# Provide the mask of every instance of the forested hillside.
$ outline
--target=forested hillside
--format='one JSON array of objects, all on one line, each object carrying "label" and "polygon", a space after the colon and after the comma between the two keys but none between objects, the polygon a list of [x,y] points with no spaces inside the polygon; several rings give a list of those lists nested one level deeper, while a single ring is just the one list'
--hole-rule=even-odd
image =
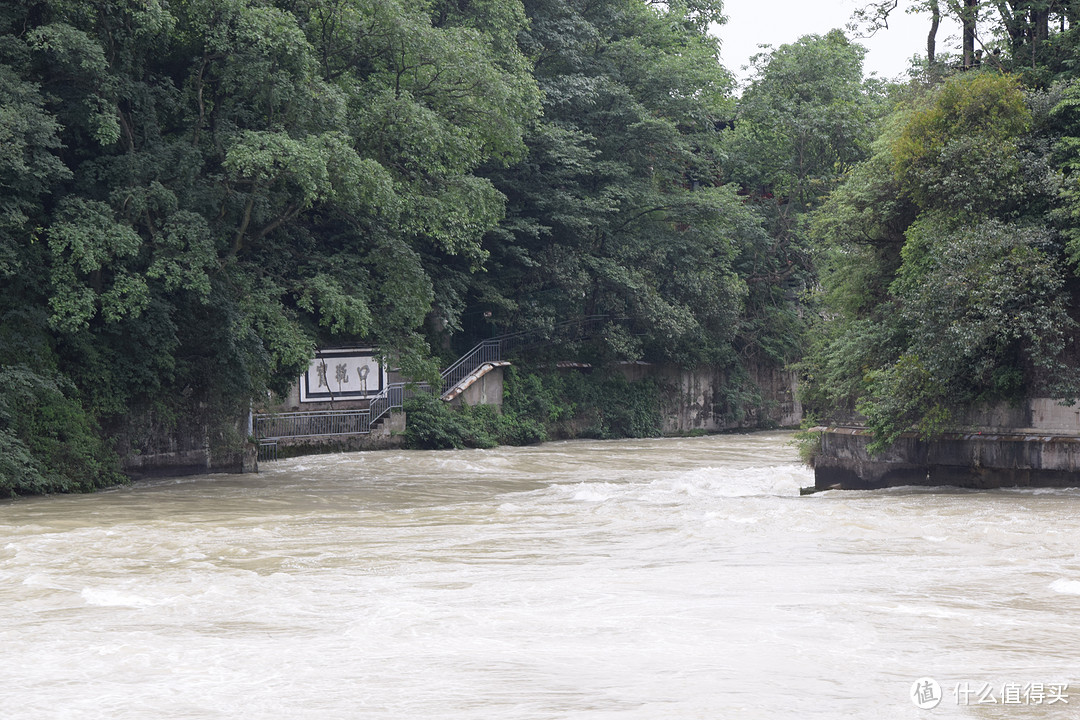
[{"label": "forested hillside", "polygon": [[1080,397],[1080,365],[1076,343],[1080,222],[1077,168],[1080,126],[1077,77],[1077,3],[1005,2],[957,6],[929,3],[934,12],[957,11],[966,28],[962,55],[925,65],[917,81],[893,88],[869,156],[854,168],[811,220],[820,290],[815,296],[817,320],[803,365],[807,409],[826,419],[864,420],[875,434],[874,448],[886,448],[900,433],[913,428],[928,439],[957,423],[967,410],[998,402],[1015,403],[1032,396],[1070,401]]},{"label": "forested hillside", "polygon": [[13,2],[0,7],[0,153],[0,263],[3,334],[0,343],[0,486],[45,489],[90,487],[115,478],[110,450],[99,436],[133,423],[164,427],[193,412],[234,413],[270,390],[282,390],[308,362],[317,344],[363,339],[398,354],[406,371],[423,374],[434,368],[423,332],[425,319],[452,303],[458,267],[478,269],[487,254],[480,242],[504,215],[504,196],[477,170],[525,158],[524,134],[540,113],[540,94],[516,35],[527,23],[520,3],[293,2],[113,0],[96,2]]},{"label": "forested hillside", "polygon": [[[185,417],[230,418],[293,381],[319,347],[365,343],[379,348],[411,377],[429,378],[455,351],[497,331],[531,330],[559,347],[562,323],[599,317],[599,330],[567,350],[594,361],[644,360],[724,366],[735,379],[749,364],[802,365],[810,405],[823,417],[859,408],[884,439],[913,424],[932,432],[961,404],[1036,392],[1070,398],[1078,384],[1070,357],[1076,260],[1080,260],[1080,193],[1074,176],[1080,144],[1073,3],[995,3],[978,18],[968,5],[925,3],[928,29],[942,12],[957,12],[987,54],[963,46],[956,57],[933,49],[903,85],[863,79],[863,49],[839,31],[805,38],[760,56],[741,96],[718,59],[719,0],[657,4],[639,0],[182,0],[17,0],[0,6],[0,493],[90,489],[119,480],[114,440],[139,428],[165,433]],[[892,3],[867,8],[866,23],[882,23]]]}]

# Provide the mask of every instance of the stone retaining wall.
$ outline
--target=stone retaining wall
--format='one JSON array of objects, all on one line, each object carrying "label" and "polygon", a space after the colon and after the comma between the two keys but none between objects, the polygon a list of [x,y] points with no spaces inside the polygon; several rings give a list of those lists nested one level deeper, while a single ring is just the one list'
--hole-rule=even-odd
[{"label": "stone retaining wall", "polygon": [[1080,436],[1059,434],[977,432],[969,433],[949,433],[938,439],[925,441],[912,434],[904,434],[886,452],[871,456],[866,450],[871,438],[866,430],[854,428],[830,428],[822,432],[820,452],[815,459],[815,489],[875,489],[907,485],[952,486],[983,489],[1007,487],[1080,487]]},{"label": "stone retaining wall", "polygon": [[709,366],[690,368],[661,364],[629,363],[621,366],[623,374],[631,381],[650,378],[658,382],[662,391],[661,409],[664,433],[675,434],[697,431],[716,432],[731,430],[772,427],[797,427],[802,420],[803,410],[797,396],[797,375],[793,372],[770,367],[752,367],[745,377],[737,378],[723,369]]}]

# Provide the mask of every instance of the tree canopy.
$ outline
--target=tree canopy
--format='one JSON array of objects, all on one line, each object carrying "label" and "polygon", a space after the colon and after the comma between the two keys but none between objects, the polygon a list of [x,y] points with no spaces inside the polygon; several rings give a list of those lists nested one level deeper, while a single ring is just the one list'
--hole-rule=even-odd
[{"label": "tree canopy", "polygon": [[1072,342],[1076,326],[1072,295],[1075,276],[1066,268],[1063,237],[1053,209],[1061,205],[1060,170],[1049,149],[1060,144],[1053,117],[1054,95],[1023,90],[1015,77],[989,70],[957,74],[897,105],[874,147],[874,152],[814,216],[814,233],[820,242],[824,308],[818,343],[806,360],[810,402],[827,413],[858,409],[874,431],[880,448],[911,427],[930,437],[948,427],[968,408],[995,401],[1014,401],[1033,396],[1075,399],[1080,389]]},{"label": "tree canopy", "polygon": [[[908,428],[936,433],[965,406],[1039,393],[1066,399],[1076,395],[1075,302],[1080,262],[1080,121],[1075,58],[1075,2],[917,2],[930,19],[926,56],[906,85],[863,78],[864,49],[837,30],[763,51],[741,96],[719,59],[720,0],[430,0],[420,4],[389,0],[20,0],[0,6],[0,492],[88,489],[117,480],[117,456],[190,420],[207,429],[288,388],[319,347],[360,343],[378,348],[410,378],[432,378],[440,363],[495,331],[527,331],[546,339],[554,354],[599,362],[638,360],[721,366],[738,387],[752,367],[801,365],[807,405],[826,417],[861,416],[884,443]],[[937,51],[936,24],[950,12],[966,26],[960,55]],[[863,19],[881,24],[898,3],[870,4]]]},{"label": "tree canopy", "polygon": [[[81,410],[90,438],[97,423],[121,429],[126,418],[188,414],[202,403],[245,405],[268,389],[283,390],[327,338],[362,339],[397,354],[411,373],[432,372],[421,325],[446,294],[439,282],[446,261],[483,262],[482,237],[504,217],[504,197],[477,169],[515,161],[525,154],[524,133],[540,112],[538,86],[515,38],[527,22],[519,3],[433,3],[421,8],[384,0],[289,2],[195,0],[183,3],[19,1],[0,9],[0,181],[5,189],[0,204],[0,310],[6,330],[0,349],[9,404],[29,392]],[[13,412],[0,428],[19,465],[4,473],[6,487],[40,476],[33,436],[57,434],[44,419],[35,430],[20,429]],[[74,476],[102,476],[88,461],[98,450]]]}]

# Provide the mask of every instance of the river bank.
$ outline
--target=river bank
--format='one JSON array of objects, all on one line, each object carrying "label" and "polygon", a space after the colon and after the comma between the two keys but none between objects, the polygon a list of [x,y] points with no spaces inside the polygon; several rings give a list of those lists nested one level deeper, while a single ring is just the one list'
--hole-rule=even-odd
[{"label": "river bank", "polygon": [[816,437],[816,447],[809,448],[815,469],[815,489],[876,489],[909,485],[946,486],[975,489],[989,489],[1011,487],[1080,487],[1080,405],[1063,404],[1053,399],[1036,398],[1014,405],[1001,404],[974,410],[962,415],[954,430],[927,439],[914,432],[903,433],[887,448],[880,452],[871,452],[872,434],[862,426],[816,427],[809,432]]}]

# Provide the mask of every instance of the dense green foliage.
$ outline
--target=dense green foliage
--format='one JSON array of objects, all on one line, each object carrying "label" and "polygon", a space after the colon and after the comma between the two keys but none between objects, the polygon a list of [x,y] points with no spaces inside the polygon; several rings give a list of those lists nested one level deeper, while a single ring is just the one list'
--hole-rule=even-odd
[{"label": "dense green foliage", "polygon": [[[523,132],[539,111],[537,84],[515,38],[527,21],[519,3],[427,3],[419,7],[390,0],[291,2],[196,0],[181,3],[27,0],[0,8],[0,316],[0,373],[7,398],[0,414],[0,441],[6,449],[0,487],[35,490],[93,486],[114,477],[107,446],[89,441],[99,421],[115,434],[198,414],[208,405],[242,411],[251,399],[288,386],[321,343],[364,340],[396,353],[411,374],[432,374],[422,323],[449,292],[441,286],[449,263],[477,266],[486,255],[480,240],[503,216],[503,196],[476,169],[513,161],[524,155]],[[17,412],[27,402],[40,407],[32,417]]]},{"label": "dense green foliage", "polygon": [[1072,358],[1075,329],[1064,237],[1052,211],[1061,204],[1060,170],[1052,158],[1060,130],[1050,111],[1058,102],[1055,93],[1025,92],[1014,78],[991,70],[956,75],[897,104],[875,145],[873,156],[854,171],[814,218],[814,232],[821,242],[822,300],[826,311],[815,347],[805,362],[810,407],[830,415],[858,409],[875,433],[875,447],[884,447],[909,427],[928,437],[943,431],[967,409],[989,403],[1039,396],[1073,399],[1080,393],[1080,375]]},{"label": "dense green foliage", "polygon": [[507,198],[508,220],[485,239],[492,256],[484,276],[477,279],[470,296],[475,306],[487,308],[500,326],[541,331],[561,322],[603,314],[613,318],[597,350],[609,358],[732,361],[732,341],[748,286],[732,265],[742,245],[760,237],[760,223],[741,203],[731,187],[720,187],[720,136],[715,123],[733,112],[731,76],[719,65],[717,40],[701,31],[708,13],[718,14],[719,2],[691,7],[673,2],[665,13],[646,3],[533,0],[525,3],[531,23],[519,42],[535,63],[535,74],[543,95],[543,117],[527,133],[528,159],[490,176]]},{"label": "dense green foliage", "polygon": [[742,356],[779,363],[793,362],[803,354],[806,316],[798,299],[815,285],[812,242],[805,224],[806,213],[818,206],[855,164],[867,155],[880,105],[878,83],[863,80],[862,65],[865,49],[848,41],[838,30],[823,36],[806,36],[797,42],[755,56],[752,79],[739,102],[734,128],[723,137],[724,179],[736,186],[764,223],[766,232],[743,244],[735,266],[746,279],[749,290],[737,340]]},{"label": "dense green foliage", "polygon": [[491,406],[467,406],[451,407],[431,395],[422,395],[409,400],[406,405],[407,421],[405,439],[408,446],[421,449],[486,448],[498,445],[527,445],[554,439],[607,439],[659,436],[661,427],[659,386],[650,381],[629,383],[621,374],[546,371],[520,372],[514,368],[508,368],[505,382],[504,403],[500,414]]},{"label": "dense green foliage", "polygon": [[[911,426],[933,434],[969,405],[1039,393],[1069,399],[1080,388],[1072,345],[1080,242],[1080,92],[1076,83],[1076,3],[991,2],[966,24],[961,74],[943,53],[930,57],[907,87],[862,78],[863,49],[835,30],[762,53],[740,98],[708,29],[723,21],[721,1],[573,0],[18,0],[0,6],[0,493],[87,489],[120,480],[115,444],[132,453],[142,439],[184,426],[218,437],[239,435],[222,422],[291,384],[319,347],[358,344],[377,346],[410,377],[431,379],[441,362],[501,329],[543,336],[551,358],[712,364],[741,379],[755,366],[782,366],[803,358],[807,404],[823,418],[862,413],[883,442]],[[513,378],[503,415],[416,400],[412,442],[425,446],[539,441],[546,437],[648,435],[658,428],[648,385],[633,389],[601,371],[597,378],[550,374]],[[920,3],[935,19],[960,5]],[[978,27],[986,31],[983,57],[970,47]],[[874,3],[866,16],[883,17],[893,3]],[[727,409],[737,417],[741,384]]]},{"label": "dense green foliage", "polygon": [[[429,378],[453,350],[491,332],[484,311],[503,328],[541,330],[597,314],[613,321],[587,340],[592,358],[741,363],[740,349],[755,342],[777,360],[791,351],[791,341],[747,332],[746,299],[762,292],[737,264],[748,248],[770,245],[758,215],[723,183],[720,121],[733,113],[732,79],[717,61],[718,43],[706,30],[722,19],[718,0],[657,5],[637,0],[511,0],[403,2],[396,0],[210,0],[172,1],[23,0],[0,7],[0,315],[0,367],[9,396],[0,416],[0,441],[8,448],[2,487],[27,490],[94,486],[117,477],[107,437],[134,448],[134,438],[241,415],[250,400],[285,390],[319,346],[363,343],[380,347],[408,376]],[[60,426],[70,433],[64,457],[44,445]],[[33,395],[42,417],[22,416],[16,406]]]}]

